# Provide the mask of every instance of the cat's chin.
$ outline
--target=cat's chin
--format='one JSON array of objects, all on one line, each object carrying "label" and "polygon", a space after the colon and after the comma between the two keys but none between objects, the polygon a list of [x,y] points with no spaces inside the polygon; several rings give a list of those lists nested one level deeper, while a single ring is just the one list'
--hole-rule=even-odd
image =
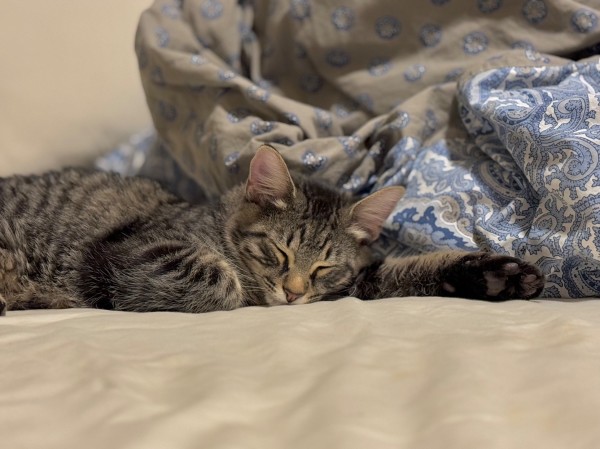
[{"label": "cat's chin", "polygon": [[306,296],[301,297],[294,301],[289,304],[284,294],[282,291],[280,295],[276,294],[272,294],[266,295],[265,300],[268,306],[297,305],[305,304],[309,302],[309,298]]},{"label": "cat's chin", "polygon": [[282,301],[279,299],[267,298],[267,305],[271,307],[276,306],[287,306],[292,305],[286,301]]},{"label": "cat's chin", "polygon": [[288,303],[286,299],[285,295],[282,290],[281,292],[277,292],[267,293],[265,296],[265,302],[266,302],[268,306],[273,306],[288,305]]}]

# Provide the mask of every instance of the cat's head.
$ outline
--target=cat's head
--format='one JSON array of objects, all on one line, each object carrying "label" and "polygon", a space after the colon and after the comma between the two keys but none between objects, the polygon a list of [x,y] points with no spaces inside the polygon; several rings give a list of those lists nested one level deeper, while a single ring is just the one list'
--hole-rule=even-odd
[{"label": "cat's head", "polygon": [[316,301],[344,290],[356,276],[361,268],[370,262],[370,251],[367,246],[378,238],[384,221],[392,211],[405,190],[400,187],[392,187],[381,190],[357,202],[353,202],[331,188],[315,182],[301,178],[293,180],[281,155],[270,146],[262,145],[251,162],[247,181],[244,189],[238,192],[238,200],[226,227],[227,238],[238,253],[246,271],[245,275],[253,277],[260,291],[254,292],[253,296],[260,295],[269,305],[290,304],[302,304]]}]

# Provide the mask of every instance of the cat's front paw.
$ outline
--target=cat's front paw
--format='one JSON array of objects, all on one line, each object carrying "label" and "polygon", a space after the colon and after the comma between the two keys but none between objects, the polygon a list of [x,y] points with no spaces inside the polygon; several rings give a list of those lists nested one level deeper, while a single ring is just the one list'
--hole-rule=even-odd
[{"label": "cat's front paw", "polygon": [[495,301],[501,301],[511,299],[529,299],[539,296],[543,289],[545,282],[545,278],[539,269],[533,265],[518,258],[488,253],[479,252],[466,255],[455,262],[443,272],[441,287],[445,295],[476,299],[481,299]]}]

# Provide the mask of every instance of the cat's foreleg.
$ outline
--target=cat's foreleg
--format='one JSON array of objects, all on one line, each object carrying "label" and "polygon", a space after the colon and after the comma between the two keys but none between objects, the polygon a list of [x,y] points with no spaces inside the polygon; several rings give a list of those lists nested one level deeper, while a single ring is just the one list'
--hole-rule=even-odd
[{"label": "cat's foreleg", "polygon": [[538,268],[518,258],[483,252],[473,252],[449,251],[402,258],[388,258],[363,270],[349,294],[364,299],[373,299],[398,296],[449,296],[496,301],[521,298],[528,299],[538,296],[544,287],[545,279]]},{"label": "cat's foreleg", "polygon": [[244,286],[238,275],[235,266],[217,250],[210,247],[183,240],[161,241],[134,243],[123,247],[115,247],[95,245],[85,257],[81,274],[80,290],[89,306],[127,311],[147,312],[154,311],[173,311],[195,313],[234,309],[246,305]]}]

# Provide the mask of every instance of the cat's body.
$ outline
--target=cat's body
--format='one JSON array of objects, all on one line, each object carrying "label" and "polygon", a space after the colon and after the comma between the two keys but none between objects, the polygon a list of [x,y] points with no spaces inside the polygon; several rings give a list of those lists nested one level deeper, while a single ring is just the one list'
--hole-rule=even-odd
[{"label": "cat's body", "polygon": [[373,260],[368,244],[378,237],[382,224],[402,194],[401,188],[384,189],[357,203],[327,187],[289,174],[279,154],[264,145],[252,161],[248,183],[227,192],[217,204],[193,206],[168,193],[152,181],[139,178],[122,178],[116,174],[72,169],[37,176],[0,178],[0,298],[10,309],[88,307],[136,311],[168,311],[201,312],[231,309],[251,305],[301,304],[350,294],[365,299],[412,295],[452,295],[485,299],[529,298],[539,294],[545,281],[537,268],[515,258],[481,253],[450,252],[401,259]]}]

